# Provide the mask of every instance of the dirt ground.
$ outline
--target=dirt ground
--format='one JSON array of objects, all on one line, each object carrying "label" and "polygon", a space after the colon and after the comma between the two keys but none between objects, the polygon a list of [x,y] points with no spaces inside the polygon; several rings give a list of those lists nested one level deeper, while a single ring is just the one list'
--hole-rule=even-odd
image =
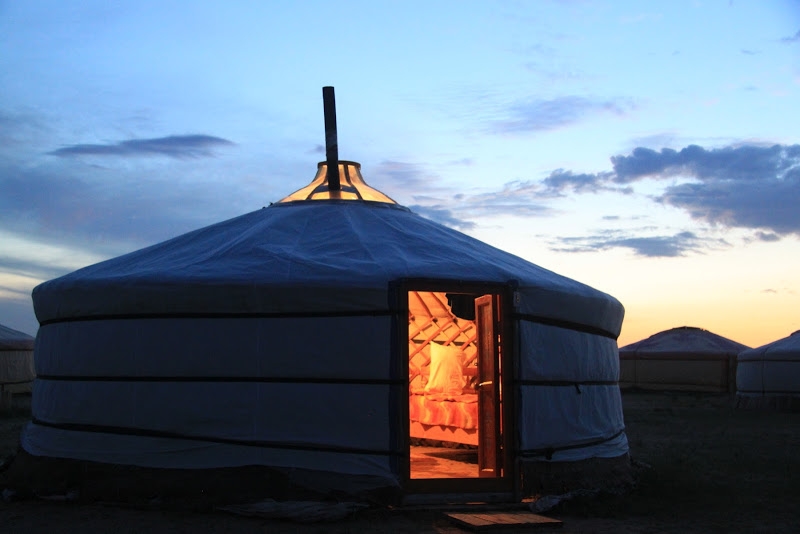
[{"label": "dirt ground", "polygon": [[[604,496],[567,502],[545,514],[564,521],[560,532],[634,533],[737,532],[797,532],[800,525],[800,413],[735,410],[728,396],[685,393],[625,392],[623,396],[626,423],[632,456],[640,471],[637,489],[625,496]],[[290,521],[243,517],[223,512],[124,508],[110,505],[85,505],[37,500],[0,502],[0,532],[7,533],[152,533],[297,533],[391,532],[396,533],[466,533],[449,520],[442,509],[383,509],[362,511],[345,520],[329,523],[302,524]],[[20,431],[30,415],[29,408],[19,403],[12,413],[0,414],[0,460],[14,455]],[[529,532],[523,529],[502,529],[503,533]]]}]

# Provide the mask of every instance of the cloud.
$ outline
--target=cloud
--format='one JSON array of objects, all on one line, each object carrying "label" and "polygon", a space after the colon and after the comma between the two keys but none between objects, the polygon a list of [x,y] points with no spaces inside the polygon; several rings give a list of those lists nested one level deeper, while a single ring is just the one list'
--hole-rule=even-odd
[{"label": "cloud", "polygon": [[[755,234],[748,241],[774,242],[789,234],[800,234],[800,167],[800,145],[772,145],[742,144],[710,149],[691,144],[680,150],[637,147],[629,154],[611,157],[612,170],[594,173],[576,173],[558,168],[542,180],[510,181],[497,190],[474,193],[464,192],[452,195],[418,165],[393,161],[382,163],[379,174],[391,197],[391,188],[414,191],[412,207],[419,214],[460,230],[473,229],[478,218],[511,216],[527,218],[553,215],[556,211],[547,204],[547,199],[563,196],[569,191],[580,193],[616,192],[622,194],[632,194],[636,183],[643,180],[670,181],[659,194],[650,197],[653,201],[683,210],[693,218],[712,226],[753,230]],[[718,240],[703,238],[689,231],[671,235],[646,236],[606,234],[562,241],[559,250],[572,252],[625,247],[644,257],[675,257],[727,244]],[[602,219],[610,223],[618,221],[620,217],[611,215]]]},{"label": "cloud", "polygon": [[426,166],[416,163],[391,160],[385,160],[375,166],[371,166],[368,175],[364,177],[368,185],[383,192],[402,205],[408,205],[414,203],[429,205],[444,203],[451,190],[436,173],[429,170]]},{"label": "cloud", "polygon": [[797,291],[789,287],[782,287],[776,288],[772,287],[763,289],[759,292],[766,294],[777,295],[786,295],[793,296],[797,294]]},{"label": "cloud", "polygon": [[27,148],[29,144],[38,143],[40,135],[48,130],[48,126],[40,117],[33,113],[25,111],[9,111],[4,109],[0,109],[0,141],[3,149],[11,148],[14,152],[18,152],[21,147]]},{"label": "cloud", "polygon": [[690,145],[680,151],[664,148],[660,152],[642,147],[636,148],[630,156],[615,156],[611,158],[614,180],[619,183],[628,183],[645,177],[668,178],[681,175],[694,177],[704,181],[758,181],[770,176],[781,177],[800,164],[800,145],[780,146],[741,145],[708,150],[696,145]]},{"label": "cloud", "polygon": [[450,209],[437,205],[431,206],[413,205],[408,207],[414,212],[424,217],[449,227],[463,231],[467,231],[475,228],[476,223],[456,217]]},{"label": "cloud", "polygon": [[772,242],[779,241],[781,237],[776,234],[772,233],[768,233],[759,231],[755,233],[756,238],[760,241],[767,242]]},{"label": "cloud", "polygon": [[552,130],[575,123],[597,114],[606,114],[623,115],[629,112],[633,107],[632,102],[622,99],[598,100],[573,95],[546,100],[538,99],[515,103],[509,106],[506,112],[509,118],[492,122],[490,129],[495,133],[520,133]]},{"label": "cloud", "polygon": [[378,189],[383,190],[384,184],[388,190],[390,188],[403,191],[415,191],[435,189],[438,182],[437,178],[432,176],[421,166],[413,163],[394,161],[382,161],[370,174],[369,184],[373,181],[378,185]]},{"label": "cloud", "polygon": [[[461,193],[454,195],[443,202],[454,215],[459,215],[461,220],[466,220],[487,217],[503,217],[507,216],[524,217],[538,217],[550,215],[555,211],[541,203],[541,193],[542,189],[536,182],[528,181],[513,181],[504,184],[500,190],[471,194]],[[459,227],[466,230],[474,225]],[[442,220],[438,220],[444,224],[449,224]]]},{"label": "cloud", "polygon": [[259,207],[265,203],[250,198],[246,187],[207,178],[225,172],[225,163],[216,161],[213,165],[203,162],[166,162],[151,166],[108,169],[59,159],[30,166],[0,161],[0,228],[21,237],[76,249],[90,248],[109,253],[121,253],[120,247],[129,247],[124,253],[136,247],[151,244]]},{"label": "cloud", "polygon": [[512,181],[504,184],[500,190],[469,195],[465,194],[459,194],[454,197],[459,203],[463,210],[474,215],[499,216],[517,216],[524,217],[548,215],[553,213],[552,209],[540,202],[543,196],[542,189],[538,183],[533,181]]},{"label": "cloud", "polygon": [[693,218],[710,224],[731,227],[769,230],[779,235],[800,233],[800,180],[800,145],[766,147],[749,145],[708,150],[693,145],[677,152],[664,149],[659,153],[637,149],[633,156],[612,158],[617,181],[630,181],[644,176],[668,178],[680,175],[695,178],[699,182],[670,185],[657,200],[662,203],[685,210]]},{"label": "cloud", "polygon": [[[442,182],[438,176],[432,174],[419,165],[411,163],[394,161],[384,161],[369,175],[368,184],[386,193],[400,203],[405,205],[420,215],[450,227],[464,231],[477,227],[475,220],[482,217],[511,216],[527,217],[548,215],[553,213],[552,209],[541,203],[544,189],[540,184],[534,181],[513,181],[505,183],[499,190],[471,193],[451,193],[452,189]],[[472,164],[468,159],[450,162],[453,167],[460,167]],[[411,202],[404,202],[404,198],[408,198]]]},{"label": "cloud", "polygon": [[606,172],[594,174],[590,173],[575,174],[570,171],[566,171],[562,169],[556,169],[546,178],[542,182],[551,196],[563,196],[563,190],[568,189],[578,193],[596,193],[604,191],[614,191],[625,194],[633,193],[633,189],[629,187],[608,186],[613,173]]},{"label": "cloud", "polygon": [[220,146],[233,145],[232,141],[207,135],[197,134],[195,135],[171,136],[149,139],[134,139],[122,141],[114,144],[81,144],[62,147],[47,154],[62,157],[72,157],[84,155],[101,156],[134,157],[143,156],[165,156],[173,158],[196,158],[213,156],[212,149]]},{"label": "cloud", "polygon": [[[566,190],[582,193],[599,191],[630,184],[645,179],[661,180],[681,178],[693,181],[686,183],[674,183],[666,187],[656,201],[685,211],[694,219],[713,225],[766,231],[780,236],[794,233],[800,235],[800,160],[800,145],[778,145],[766,146],[747,144],[712,149],[691,145],[679,150],[665,148],[658,151],[643,147],[636,147],[630,155],[611,157],[613,171],[593,174],[574,174],[559,169],[541,182],[551,195],[562,194]],[[629,189],[621,188],[619,192],[628,193]]]},{"label": "cloud", "polygon": [[[33,255],[28,258],[23,257],[15,258],[0,258],[0,273],[6,276],[10,275],[18,277],[24,277],[36,280],[48,280],[62,275],[67,272],[86,266],[106,258],[93,258],[95,261],[85,263],[78,265],[74,265],[69,268],[62,265],[54,265],[52,260],[39,257]],[[15,290],[11,286],[0,284],[0,291],[10,291]]]},{"label": "cloud", "polygon": [[800,42],[800,30],[798,30],[798,32],[793,35],[793,36],[780,39],[781,42],[789,44],[793,43]]},{"label": "cloud", "polygon": [[709,248],[719,248],[729,245],[723,240],[698,237],[694,232],[684,231],[670,236],[658,236],[638,237],[618,231],[608,231],[594,236],[558,238],[560,245],[551,247],[554,251],[565,252],[590,252],[620,248],[632,250],[635,255],[643,257],[680,257],[685,256],[689,253],[699,253]]},{"label": "cloud", "polygon": [[[461,212],[469,215],[466,219],[482,215],[524,215],[539,214],[549,209],[540,203],[542,187],[534,181],[513,181],[505,183],[499,190],[472,194],[466,193],[451,194],[452,189],[442,182],[439,177],[425,170],[423,166],[411,163],[392,161],[384,161],[371,174],[368,183],[385,192],[396,199],[400,199],[404,194],[411,197],[416,208],[432,209],[431,214],[443,208],[454,214]],[[469,163],[462,161],[457,161],[450,164],[459,167]]]}]

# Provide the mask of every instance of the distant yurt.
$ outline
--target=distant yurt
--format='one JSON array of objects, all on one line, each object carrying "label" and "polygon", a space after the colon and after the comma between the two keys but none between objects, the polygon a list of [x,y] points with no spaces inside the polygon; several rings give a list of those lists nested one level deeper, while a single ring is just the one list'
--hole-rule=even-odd
[{"label": "distant yurt", "polygon": [[32,383],[35,378],[34,359],[34,337],[0,324],[0,394],[3,395],[2,399],[8,399],[12,393],[30,393]]},{"label": "distant yurt", "polygon": [[700,328],[684,326],[660,332],[640,341],[619,348],[620,368],[620,387],[659,390],[722,392],[734,393],[735,387],[737,354],[749,347]]},{"label": "distant yurt", "polygon": [[270,206],[74,272],[37,286],[32,295],[39,328],[32,419],[21,435],[22,450],[6,474],[6,484],[27,491],[54,487],[97,498],[102,477],[116,479],[114,499],[186,492],[218,501],[265,496],[281,499],[333,498],[405,503],[447,498],[518,500],[526,494],[626,482],[631,473],[618,378],[617,339],[624,309],[613,297],[417,215],[365,183],[358,162],[340,161],[328,118],[332,93],[325,93],[327,156],[310,184]]},{"label": "distant yurt", "polygon": [[743,351],[738,355],[737,382],[737,406],[743,408],[770,408],[800,411],[800,329],[787,337],[759,347]]}]

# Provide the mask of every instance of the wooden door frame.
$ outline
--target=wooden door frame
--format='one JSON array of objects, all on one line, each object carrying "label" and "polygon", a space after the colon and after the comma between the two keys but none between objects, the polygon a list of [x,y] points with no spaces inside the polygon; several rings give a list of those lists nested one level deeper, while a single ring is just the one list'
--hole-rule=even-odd
[{"label": "wooden door frame", "polygon": [[[517,500],[520,493],[519,473],[516,460],[517,438],[517,411],[514,384],[516,367],[514,361],[517,351],[514,324],[514,283],[469,282],[454,280],[408,278],[391,283],[390,291],[396,307],[395,343],[393,343],[395,377],[399,380],[406,379],[406,388],[398,388],[393,404],[397,407],[397,417],[395,421],[398,431],[396,437],[395,450],[402,451],[397,464],[399,479],[404,493],[408,495],[434,494],[445,495],[463,495],[465,499],[473,499],[478,495],[488,496],[498,495]],[[503,476],[496,478],[410,479],[410,440],[408,394],[408,295],[409,291],[422,291],[479,294],[494,294],[499,296],[500,328],[501,337],[500,350],[502,401],[502,412]]]}]

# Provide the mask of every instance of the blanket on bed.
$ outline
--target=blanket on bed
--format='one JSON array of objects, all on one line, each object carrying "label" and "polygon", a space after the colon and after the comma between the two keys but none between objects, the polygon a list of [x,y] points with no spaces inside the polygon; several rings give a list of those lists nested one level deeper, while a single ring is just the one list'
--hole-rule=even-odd
[{"label": "blanket on bed", "polygon": [[428,425],[437,425],[452,426],[467,429],[476,429],[478,418],[478,394],[447,395],[443,394],[431,394],[419,395],[411,394],[409,398],[409,412],[410,420],[419,422]]}]

